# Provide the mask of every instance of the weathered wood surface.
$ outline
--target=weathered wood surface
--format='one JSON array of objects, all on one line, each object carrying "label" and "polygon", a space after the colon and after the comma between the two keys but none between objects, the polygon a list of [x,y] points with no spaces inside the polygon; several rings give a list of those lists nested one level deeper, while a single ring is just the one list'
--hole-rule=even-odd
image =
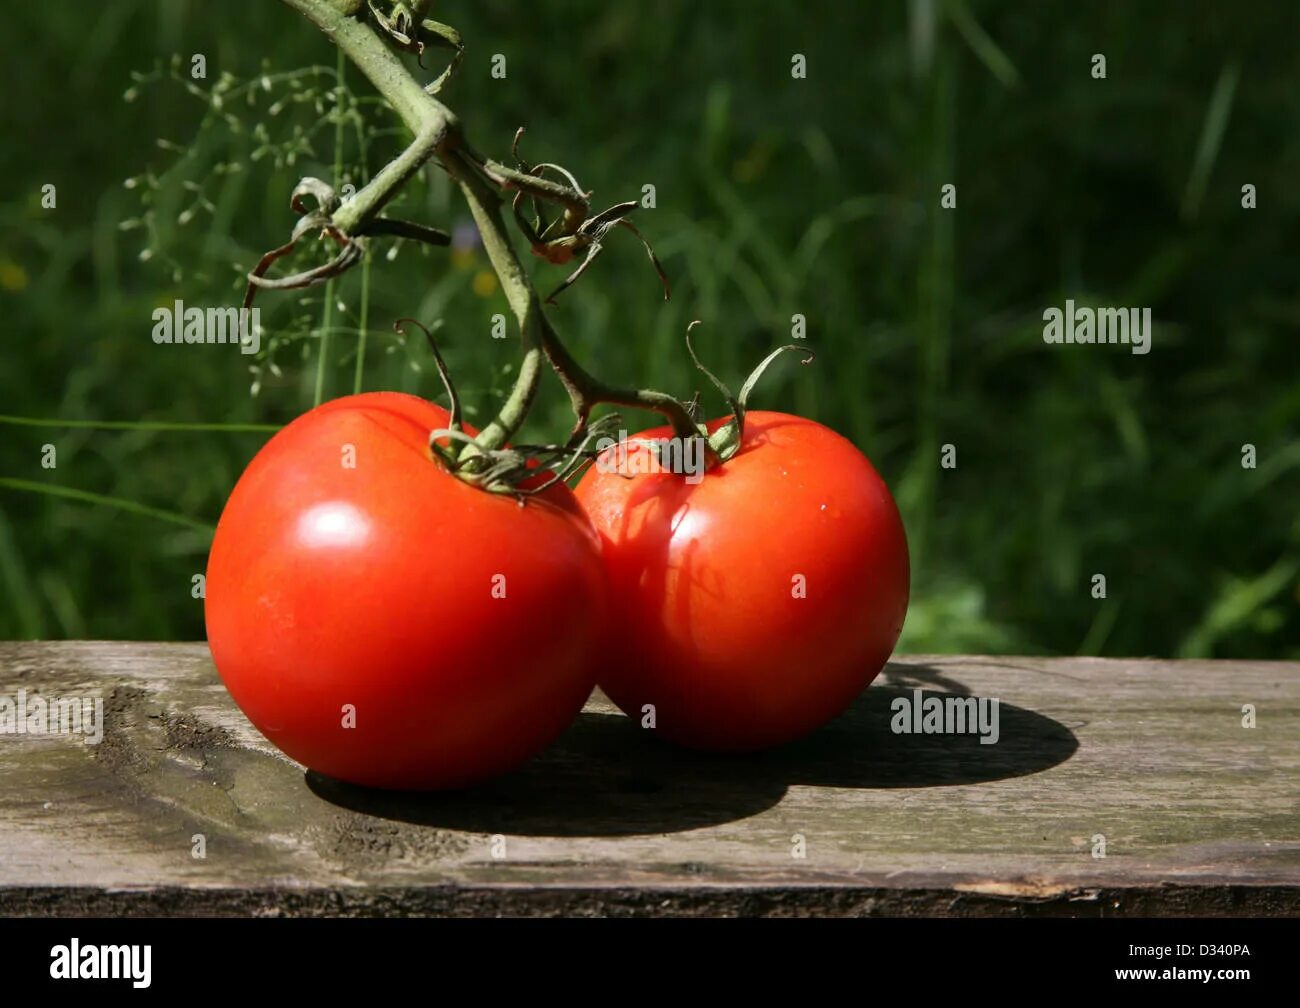
[{"label": "weathered wood surface", "polygon": [[[105,739],[92,747],[76,736],[0,735],[0,914],[400,914],[1297,914],[1300,910],[1300,663],[900,656],[847,715],[804,742],[755,758],[687,754],[649,736],[597,694],[568,734],[525,769],[469,793],[429,796],[367,792],[305,774],[253,730],[224,692],[203,644],[0,643],[0,695],[103,696]],[[974,736],[892,734],[890,701],[915,689],[1000,698],[1001,739],[982,746]],[[1242,727],[1242,705],[1255,705],[1257,727]],[[193,858],[195,834],[205,836],[206,858]],[[1105,858],[1093,857],[1097,834],[1105,836]],[[794,857],[796,833],[804,838],[806,857]],[[504,857],[493,857],[496,836],[504,837]]]}]

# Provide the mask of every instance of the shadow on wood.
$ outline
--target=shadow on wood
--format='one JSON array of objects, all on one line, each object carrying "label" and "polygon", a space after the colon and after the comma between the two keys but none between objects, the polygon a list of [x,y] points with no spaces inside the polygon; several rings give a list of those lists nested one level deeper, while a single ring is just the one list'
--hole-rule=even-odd
[{"label": "shadow on wood", "polygon": [[999,738],[996,744],[981,744],[977,734],[894,734],[889,727],[896,698],[913,699],[913,689],[925,687],[927,696],[970,696],[967,688],[926,665],[892,664],[883,674],[884,684],[867,689],[844,715],[804,740],[762,754],[726,755],[691,752],[662,741],[621,714],[584,712],[559,740],[525,767],[504,777],[458,793],[391,792],[356,787],[308,771],[305,781],[316,795],[348,810],[405,823],[483,833],[524,836],[611,836],[678,832],[748,818],[777,804],[791,785],[862,789],[958,786],[1024,776],[1053,767],[1068,759],[1079,747],[1073,732],[1053,719],[1002,701],[999,705]]}]

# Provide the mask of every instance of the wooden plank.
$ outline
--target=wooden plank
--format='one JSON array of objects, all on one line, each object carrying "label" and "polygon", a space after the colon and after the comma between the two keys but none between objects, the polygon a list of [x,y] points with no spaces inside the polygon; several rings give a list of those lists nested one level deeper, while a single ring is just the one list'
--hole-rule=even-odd
[{"label": "wooden plank", "polygon": [[[253,731],[225,693],[202,643],[0,643],[0,696],[99,696],[105,699],[105,733],[98,746],[73,735],[0,735],[0,913],[691,914],[1295,914],[1300,911],[1300,663],[900,656],[845,716],[804,742],[755,757],[706,756],[680,751],[645,734],[597,693],[564,738],[524,769],[469,793],[428,796],[367,792],[307,775]],[[984,746],[972,735],[907,735],[890,732],[891,704],[916,690],[1000,699],[1000,741]],[[1242,705],[1255,705],[1257,727],[1242,727]],[[192,857],[196,834],[205,836],[206,858]],[[1105,858],[1093,857],[1098,834],[1105,837]],[[504,857],[494,857],[493,837],[504,837]]]}]

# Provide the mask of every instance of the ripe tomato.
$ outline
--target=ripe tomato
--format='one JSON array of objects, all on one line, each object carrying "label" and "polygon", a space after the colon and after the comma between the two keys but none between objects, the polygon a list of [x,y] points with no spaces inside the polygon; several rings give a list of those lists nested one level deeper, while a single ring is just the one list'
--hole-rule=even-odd
[{"label": "ripe tomato", "polygon": [[605,585],[597,538],[567,487],[559,483],[520,506],[512,497],[486,493],[452,476],[430,456],[428,432],[447,425],[447,411],[415,396],[372,392],[335,400],[310,411],[277,433],[247,466],[223,511],[209,556],[205,610],[209,643],[217,669],[234,699],[255,726],[284,752],[319,773],[366,786],[427,789],[457,787],[506,771],[535,754],[571,723],[594,685],[595,642],[588,626],[601,619]]},{"label": "ripe tomato", "polygon": [[[909,593],[909,564],[903,524],[887,487],[866,458],[849,442],[822,425],[794,415],[748,411],[740,451],[692,484],[682,475],[663,471],[648,448],[629,445],[623,475],[597,460],[579,485],[577,495],[599,531],[611,585],[616,642],[611,642],[599,684],[627,715],[642,721],[645,704],[654,706],[654,729],[669,739],[693,747],[718,750],[756,750],[801,737],[842,712],[882,669],[902,629]],[[670,437],[668,427],[637,434],[641,440]]]}]

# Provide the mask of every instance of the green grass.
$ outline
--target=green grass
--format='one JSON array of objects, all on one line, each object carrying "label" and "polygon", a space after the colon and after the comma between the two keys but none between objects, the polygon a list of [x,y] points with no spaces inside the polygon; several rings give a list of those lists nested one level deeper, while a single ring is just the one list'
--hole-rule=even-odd
[{"label": "green grass", "polygon": [[[1176,2],[1007,5],[961,0],[888,4],[520,4],[446,2],[436,16],[458,26],[470,51],[445,95],[480,150],[505,158],[515,128],[526,123],[525,156],[572,167],[599,209],[656,185],[658,208],[635,213],[674,281],[668,304],[634,239],[616,233],[603,257],[552,313],[571,350],[600,375],[689,395],[700,385],[682,343],[687,323],[700,317],[696,348],[733,385],[805,316],[815,364],[773,366],[752,404],[805,413],[851,436],[895,488],[916,563],[905,649],[1300,658],[1300,384],[1298,374],[1300,101],[1293,56],[1300,16],[1284,2],[1187,7]],[[350,68],[340,115],[329,116],[338,68],[326,40],[280,4],[239,2],[227,14],[172,0],[123,0],[88,13],[78,5],[14,9],[0,51],[22,86],[6,100],[0,238],[4,365],[0,374],[0,637],[200,638],[204,627],[190,578],[203,570],[209,528],[243,466],[271,432],[316,401],[360,388],[439,394],[424,348],[391,333],[398,316],[443,321],[439,340],[468,405],[481,415],[509,387],[516,346],[489,336],[503,296],[481,287],[485,258],[380,243],[366,264],[325,288],[259,295],[271,346],[256,360],[222,348],[156,347],[148,337],[155,304],[236,304],[245,270],[289,233],[288,193],[303,174],[361,185],[405,140]],[[1042,310],[1065,302],[1152,307],[1156,337],[1147,357],[1116,347],[1046,347]],[[447,177],[434,169],[402,195],[392,212],[451,229],[468,218]],[[555,438],[569,426],[565,396],[550,380],[526,429],[529,439]],[[208,81],[172,80],[168,60],[206,54]],[[215,109],[206,95],[223,72],[238,78]],[[317,262],[323,248],[307,241],[285,268]],[[790,79],[791,53],[807,55],[809,79]],[[957,185],[957,209],[939,207],[940,186]],[[494,53],[507,56],[506,81],[487,74]],[[1093,574],[1107,575],[1108,599],[1090,597]],[[1088,73],[1095,52],[1107,55],[1107,80]],[[1258,188],[1258,210],[1240,206],[1245,183]],[[57,185],[57,208],[40,208],[44,184]],[[938,466],[945,444],[957,447],[957,469]],[[548,288],[560,280],[557,268],[534,264]],[[57,468],[40,467],[45,444],[57,446]],[[1255,470],[1239,463],[1247,442],[1259,453]]]}]

